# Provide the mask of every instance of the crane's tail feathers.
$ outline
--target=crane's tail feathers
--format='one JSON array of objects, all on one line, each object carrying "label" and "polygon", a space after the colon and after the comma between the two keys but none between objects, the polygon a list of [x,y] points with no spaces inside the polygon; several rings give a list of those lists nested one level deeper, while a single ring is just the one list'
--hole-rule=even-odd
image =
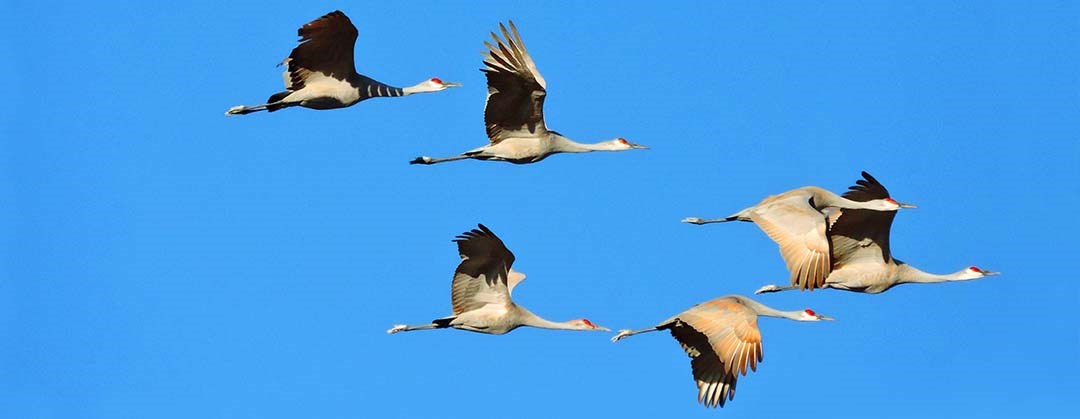
[{"label": "crane's tail feathers", "polygon": [[284,91],[282,92],[276,93],[272,95],[267,99],[267,103],[273,103],[278,102],[282,100],[290,94],[293,92],[291,91]]},{"label": "crane's tail feathers", "polygon": [[447,317],[433,320],[432,323],[434,325],[438,328],[445,328],[450,327],[451,323],[456,317],[450,316],[452,317]]},{"label": "crane's tail feathers", "polygon": [[265,105],[268,112],[272,112],[288,107],[295,106],[299,104],[299,102],[283,102],[283,100],[293,92],[291,91],[283,91],[270,96],[267,101],[267,105]]}]

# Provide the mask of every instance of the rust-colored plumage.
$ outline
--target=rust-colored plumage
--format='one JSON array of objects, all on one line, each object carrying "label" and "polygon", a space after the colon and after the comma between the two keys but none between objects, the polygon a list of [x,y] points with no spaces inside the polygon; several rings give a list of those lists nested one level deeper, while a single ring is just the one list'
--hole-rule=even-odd
[{"label": "rust-colored plumage", "polygon": [[757,327],[757,314],[732,297],[723,297],[697,305],[676,316],[675,323],[668,328],[671,334],[681,345],[691,359],[692,370],[698,389],[698,401],[708,407],[723,406],[726,400],[734,399],[737,378],[740,374],[746,376],[747,370],[756,371],[757,363],[763,360],[761,335]]},{"label": "rust-colored plumage", "polygon": [[810,310],[794,311],[778,311],[743,296],[732,295],[719,298],[696,305],[650,328],[638,330],[622,330],[613,338],[613,342],[632,335],[659,330],[668,330],[691,359],[691,366],[698,390],[698,402],[708,407],[723,407],[726,401],[733,400],[738,377],[756,369],[758,363],[763,361],[762,337],[757,325],[758,315],[780,317],[800,321],[832,320]]}]

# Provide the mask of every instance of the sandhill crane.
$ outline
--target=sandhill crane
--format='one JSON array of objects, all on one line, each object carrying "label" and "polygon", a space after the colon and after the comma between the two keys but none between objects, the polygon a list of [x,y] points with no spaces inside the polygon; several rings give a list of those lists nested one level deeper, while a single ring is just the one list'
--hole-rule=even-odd
[{"label": "sandhill crane", "polygon": [[[892,211],[877,211],[857,209],[829,208],[826,213],[830,224],[827,233],[830,246],[831,271],[819,287],[875,294],[883,292],[898,284],[909,283],[930,283],[971,280],[999,274],[972,266],[948,275],[937,275],[924,272],[893,258],[889,246],[891,225],[896,213]],[[885,187],[867,173],[863,172],[864,180],[860,180],[841,196],[854,201],[863,202],[886,198],[890,195]],[[801,285],[793,281],[788,287],[768,285],[756,290],[757,294],[795,289]]]},{"label": "sandhill crane", "polygon": [[359,33],[348,17],[340,11],[334,11],[304,25],[297,30],[301,42],[282,63],[288,69],[283,74],[286,90],[270,96],[265,104],[250,106],[236,106],[227,110],[226,115],[241,115],[264,110],[271,112],[287,107],[298,106],[314,109],[333,109],[347,107],[364,100],[376,97],[400,97],[417,93],[436,92],[461,85],[453,82],[444,82],[437,78],[428,79],[410,87],[400,88],[387,85],[357,73],[354,64],[354,46]]},{"label": "sandhill crane", "polygon": [[505,334],[521,326],[528,326],[549,329],[599,331],[610,330],[596,325],[584,318],[562,322],[549,321],[534,314],[511,300],[512,289],[526,278],[524,274],[511,269],[515,257],[499,238],[483,224],[478,224],[479,228],[463,233],[455,238],[462,261],[455,271],[452,283],[452,315],[434,320],[429,324],[416,326],[396,325],[386,332],[392,334],[405,331],[446,328],[450,327],[458,329],[489,334]]},{"label": "sandhill crane", "polygon": [[902,208],[914,208],[914,205],[900,203],[887,196],[862,202],[850,200],[818,187],[808,186],[768,197],[756,205],[724,218],[707,220],[694,217],[686,218],[681,221],[697,225],[733,221],[755,222],[779,246],[781,254],[791,274],[790,282],[803,289],[820,288],[830,271],[829,242],[826,236],[827,227],[826,212],[829,208],[861,209],[892,212]]},{"label": "sandhill crane", "polygon": [[524,44],[512,20],[509,24],[511,34],[501,22],[499,26],[505,41],[492,32],[491,36],[497,46],[484,42],[487,49],[484,61],[486,67],[480,70],[486,74],[488,90],[484,116],[489,144],[452,157],[438,158],[423,156],[412,160],[410,164],[431,164],[464,159],[492,160],[503,161],[519,164],[536,163],[555,153],[574,153],[598,151],[617,151],[648,148],[642,145],[632,143],[621,137],[593,144],[578,143],[546,127],[543,112],[543,106],[546,95],[546,82],[537,69]]},{"label": "sandhill crane", "polygon": [[652,327],[638,330],[621,329],[611,340],[616,342],[623,338],[642,333],[667,329],[681,345],[691,360],[692,372],[698,387],[698,402],[707,407],[723,407],[726,401],[734,398],[737,378],[740,374],[746,376],[747,370],[756,371],[757,363],[763,361],[762,338],[756,323],[758,316],[778,317],[799,321],[817,321],[834,319],[816,313],[810,309],[791,311],[778,311],[743,296],[731,295],[698,304]]}]

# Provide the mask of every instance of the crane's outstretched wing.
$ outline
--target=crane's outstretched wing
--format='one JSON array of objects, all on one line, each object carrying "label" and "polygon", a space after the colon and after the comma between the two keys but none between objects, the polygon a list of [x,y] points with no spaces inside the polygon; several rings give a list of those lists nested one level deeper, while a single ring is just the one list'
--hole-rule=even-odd
[{"label": "crane's outstretched wing", "polygon": [[540,74],[528,53],[513,21],[509,22],[510,31],[500,22],[500,29],[504,39],[491,32],[495,46],[485,40],[484,44],[489,50],[484,52],[484,68],[480,70],[486,74],[488,86],[488,94],[485,109],[485,121],[487,134],[492,144],[496,144],[506,138],[517,136],[529,137],[541,135],[547,132],[543,114],[543,105],[546,94],[546,82]]},{"label": "crane's outstretched wing", "polygon": [[[834,265],[847,264],[863,261],[874,263],[889,263],[892,259],[889,242],[891,227],[897,211],[881,211],[854,209],[839,209],[841,216],[829,227],[829,239],[831,243]],[[865,171],[861,173],[864,179],[858,180],[856,185],[850,187],[842,196],[853,201],[865,202],[877,199],[884,199],[890,196],[886,188]]]},{"label": "crane's outstretched wing", "polygon": [[804,290],[822,287],[831,270],[829,241],[826,236],[827,228],[825,216],[809,204],[811,196],[807,194],[796,193],[786,196],[779,196],[767,203],[755,207],[749,217],[773,240],[779,245],[781,254],[790,272],[790,284]]},{"label": "crane's outstretched wing", "polygon": [[452,307],[454,315],[481,308],[489,304],[507,305],[511,303],[509,290],[510,269],[515,257],[499,238],[483,224],[478,224],[479,229],[474,229],[457,236],[453,241],[457,243],[459,254],[462,259],[454,274],[452,285]]},{"label": "crane's outstretched wing", "polygon": [[733,399],[738,376],[747,374],[747,370],[756,371],[756,365],[764,359],[760,333],[757,327],[757,314],[731,297],[722,297],[693,307],[677,315],[668,327],[673,337],[679,341],[687,355],[691,358],[692,371],[699,390],[698,401],[708,407],[723,406],[727,400]]},{"label": "crane's outstretched wing", "polygon": [[284,62],[287,66],[286,88],[294,91],[303,88],[305,82],[311,78],[326,77],[344,81],[356,73],[354,61],[354,49],[358,31],[347,16],[340,11],[334,11],[304,25],[298,29],[299,45],[293,49],[290,55]]}]

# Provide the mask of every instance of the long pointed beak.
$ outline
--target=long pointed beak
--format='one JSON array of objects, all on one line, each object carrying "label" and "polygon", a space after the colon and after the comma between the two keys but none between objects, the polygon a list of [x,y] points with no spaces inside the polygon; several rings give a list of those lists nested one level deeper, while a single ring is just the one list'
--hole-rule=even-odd
[{"label": "long pointed beak", "polygon": [[453,87],[462,87],[462,84],[457,82],[443,82],[442,85],[448,88]]},{"label": "long pointed beak", "polygon": [[993,271],[987,271],[983,270],[982,272],[984,275],[985,276],[992,276],[999,275],[1002,273]]},{"label": "long pointed beak", "polygon": [[902,208],[917,208],[917,206],[913,204],[903,203],[898,203],[898,205]]},{"label": "long pointed beak", "polygon": [[609,331],[611,330],[605,327],[598,326],[594,328],[594,330],[601,331]]},{"label": "long pointed beak", "polygon": [[630,143],[631,148],[634,149],[649,149],[649,147],[644,145],[632,143]]},{"label": "long pointed beak", "polygon": [[832,321],[836,320],[834,318],[826,316],[819,316],[820,321],[821,320]]}]

